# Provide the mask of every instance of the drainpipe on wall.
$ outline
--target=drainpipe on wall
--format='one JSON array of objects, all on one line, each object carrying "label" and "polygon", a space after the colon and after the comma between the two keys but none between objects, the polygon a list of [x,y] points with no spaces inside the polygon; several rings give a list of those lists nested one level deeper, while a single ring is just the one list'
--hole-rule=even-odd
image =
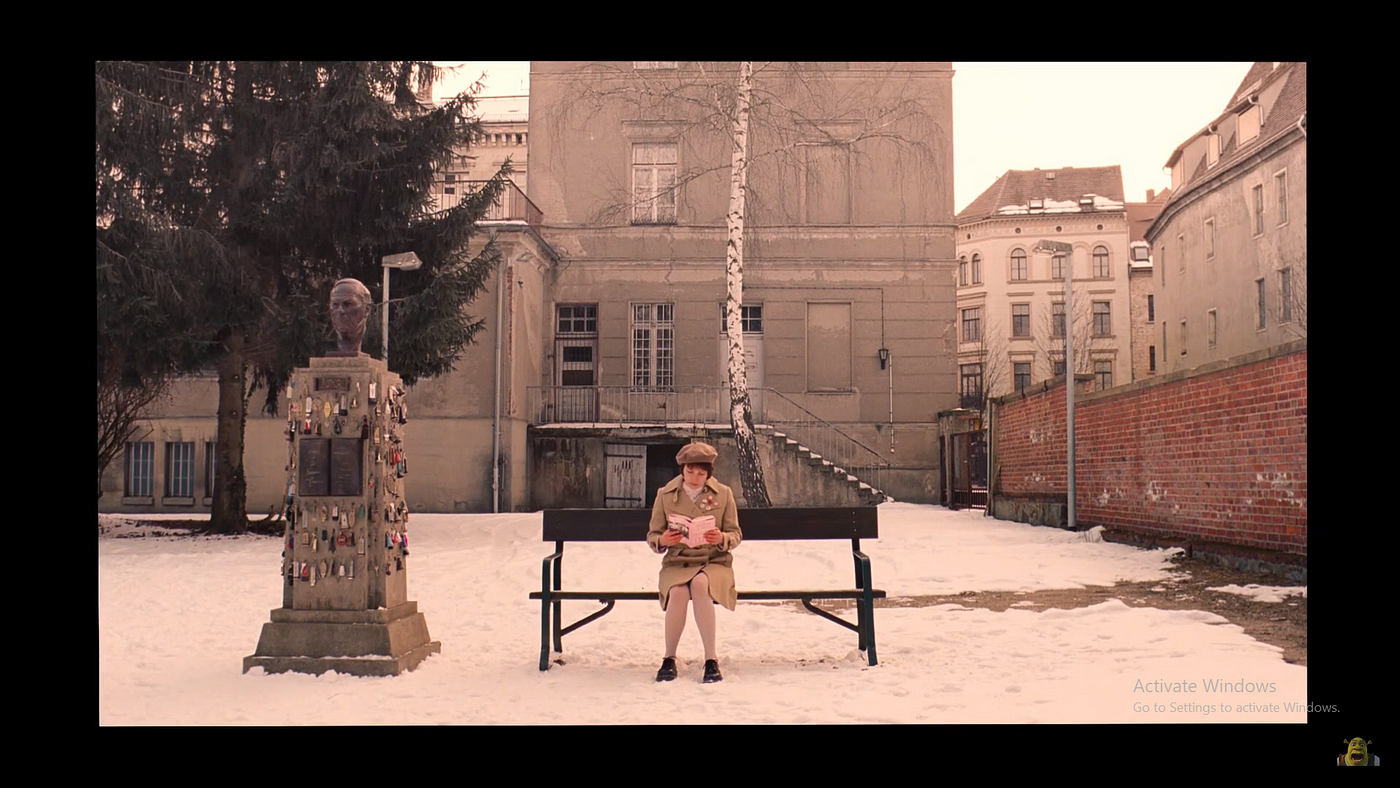
[{"label": "drainpipe on wall", "polygon": [[[500,513],[500,436],[502,344],[503,338],[504,306],[504,295],[506,284],[504,277],[504,256],[497,266],[497,286],[498,292],[495,346],[494,379],[495,386],[493,420],[492,481],[492,493],[493,513]],[[493,228],[490,233],[490,243],[494,244],[497,231]]]}]

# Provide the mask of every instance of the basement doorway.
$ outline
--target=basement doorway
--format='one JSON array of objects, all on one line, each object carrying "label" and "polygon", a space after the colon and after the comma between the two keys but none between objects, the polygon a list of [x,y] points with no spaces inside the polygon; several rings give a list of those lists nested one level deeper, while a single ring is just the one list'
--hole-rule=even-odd
[{"label": "basement doorway", "polygon": [[648,509],[654,505],[657,491],[681,473],[675,458],[687,443],[678,441],[675,443],[648,444],[646,455],[646,472],[645,505]]}]

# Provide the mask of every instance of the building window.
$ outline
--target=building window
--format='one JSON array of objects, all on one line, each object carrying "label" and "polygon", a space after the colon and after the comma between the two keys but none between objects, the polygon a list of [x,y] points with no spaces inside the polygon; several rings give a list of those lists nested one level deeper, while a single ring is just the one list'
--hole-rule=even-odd
[{"label": "building window", "polygon": [[673,305],[668,303],[652,304],[632,304],[632,385],[634,389],[651,390],[669,390],[674,384],[674,332]]},{"label": "building window", "polygon": [[[742,304],[741,309],[741,329],[744,334],[759,334],[763,333],[762,322],[762,304]],[[721,311],[720,334],[727,335],[727,303],[721,302],[719,306]]]},{"label": "building window", "polygon": [[1107,247],[1101,245],[1095,247],[1093,251],[1093,276],[1097,278],[1111,278],[1111,271],[1109,259],[1109,253]]},{"label": "building window", "polygon": [[1149,372],[1156,373],[1157,366],[1155,346],[1149,346]]},{"label": "building window", "polygon": [[1207,335],[1208,347],[1213,348],[1217,347],[1217,331],[1218,327],[1217,320],[1217,312],[1214,308],[1207,311]]},{"label": "building window", "polygon": [[126,443],[125,456],[125,495],[129,497],[153,497],[154,442]]},{"label": "building window", "polygon": [[634,61],[634,70],[678,69],[678,61]]},{"label": "building window", "polygon": [[1178,254],[1179,270],[1184,272],[1186,267],[1185,247],[1184,238],[1184,234],[1178,235]]},{"label": "building window", "polygon": [[1016,281],[1025,281],[1028,277],[1026,255],[1023,250],[1017,249],[1012,252],[1011,259],[1011,280]]},{"label": "building window", "polygon": [[1108,360],[1096,360],[1094,363],[1095,382],[1096,390],[1100,391],[1112,388],[1113,384],[1112,361]]},{"label": "building window", "polygon": [[1166,325],[1166,321],[1164,321],[1161,329],[1161,343],[1163,347],[1163,355],[1164,361],[1168,350],[1167,338],[1168,330]]},{"label": "building window", "polygon": [[1181,345],[1180,355],[1185,356],[1187,353],[1187,321],[1184,319],[1180,321],[1180,329],[1179,338]]},{"label": "building window", "polygon": [[1261,125],[1260,116],[1260,109],[1258,105],[1252,105],[1238,115],[1238,144],[1242,145],[1258,137]]},{"label": "building window", "polygon": [[1220,154],[1220,134],[1209,134],[1208,142],[1207,161],[1207,167],[1212,167],[1218,162]]},{"label": "building window", "polygon": [[1012,304],[1012,333],[1013,337],[1023,338],[1027,338],[1031,336],[1030,322],[1030,304]]},{"label": "building window", "polygon": [[1093,303],[1092,307],[1093,321],[1093,335],[1097,337],[1106,337],[1111,336],[1112,332],[1110,306],[1109,302],[1098,301]]},{"label": "building window", "polygon": [[1055,338],[1064,338],[1066,329],[1065,322],[1065,306],[1063,302],[1052,303],[1052,336]]},{"label": "building window", "polygon": [[1066,375],[1066,365],[1063,359],[1053,360],[1052,368],[1054,377],[1062,377]]},{"label": "building window", "polygon": [[597,334],[597,304],[584,304],[582,305],[561,305],[557,307],[558,319],[557,334]]},{"label": "building window", "polygon": [[1159,254],[1158,259],[1160,260],[1161,278],[1161,284],[1164,289],[1167,283],[1167,263],[1166,246],[1164,243],[1159,249]]},{"label": "building window", "polygon": [[1293,320],[1292,311],[1292,304],[1291,269],[1285,269],[1280,270],[1280,293],[1281,303],[1280,316],[1281,322],[1289,322]]},{"label": "building window", "polygon": [[961,408],[981,408],[983,386],[982,363],[960,365],[961,379]]},{"label": "building window", "polygon": [[1150,294],[1146,296],[1147,300],[1147,321],[1150,323],[1155,322],[1155,311],[1154,296]]},{"label": "building window", "polygon": [[1280,172],[1274,176],[1278,202],[1278,212],[1279,214],[1277,222],[1280,225],[1286,224],[1288,220],[1287,187],[1286,172]]},{"label": "building window", "polygon": [[969,275],[968,261],[966,256],[959,257],[959,273],[958,282],[960,286],[965,286],[969,285]]},{"label": "building window", "polygon": [[217,466],[216,442],[206,442],[205,461],[205,478],[204,493],[205,497],[210,498],[214,497],[214,488],[216,476],[215,473]]},{"label": "building window", "polygon": [[1057,254],[1051,257],[1051,278],[1056,281],[1063,281],[1065,277],[1065,256],[1061,254]]},{"label": "building window", "polygon": [[1131,259],[1135,262],[1150,262],[1149,249],[1146,245],[1134,245],[1131,251]]},{"label": "building window", "polygon": [[962,342],[977,342],[981,340],[980,321],[980,307],[962,309]]},{"label": "building window", "polygon": [[1213,259],[1215,255],[1215,224],[1213,218],[1205,221],[1204,232],[1205,237],[1206,257],[1207,261]]},{"label": "building window", "polygon": [[1018,362],[1014,364],[1014,384],[1016,392],[1022,392],[1031,385],[1031,364],[1027,362],[1023,363]]},{"label": "building window", "polygon": [[1253,204],[1253,232],[1256,236],[1264,233],[1264,198],[1262,185],[1257,185],[1252,188]]},{"label": "building window", "polygon": [[1265,279],[1261,278],[1256,280],[1257,298],[1256,308],[1257,318],[1257,329],[1261,330],[1265,329],[1267,324],[1266,319],[1266,283]]},{"label": "building window", "polygon": [[635,143],[633,147],[633,224],[674,224],[676,220],[677,145],[673,143]]},{"label": "building window", "polygon": [[981,261],[980,254],[974,254],[972,257],[972,284],[977,285],[982,283],[981,270]]},{"label": "building window", "polygon": [[194,442],[170,442],[165,444],[165,497],[180,498],[192,498],[194,489]]}]

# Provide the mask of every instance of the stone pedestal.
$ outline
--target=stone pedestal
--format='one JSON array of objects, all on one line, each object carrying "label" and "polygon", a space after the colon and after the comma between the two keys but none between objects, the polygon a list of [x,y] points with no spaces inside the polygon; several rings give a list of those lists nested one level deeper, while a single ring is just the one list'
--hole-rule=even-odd
[{"label": "stone pedestal", "polygon": [[404,448],[405,396],[399,377],[388,372],[383,362],[364,355],[311,359],[309,368],[295,370],[288,384],[289,475],[285,514],[287,521],[282,562],[283,607],[271,612],[271,622],[265,625],[255,654],[244,659],[244,671],[257,666],[269,672],[291,671],[318,674],[331,670],[357,675],[393,675],[415,668],[427,655],[440,651],[440,642],[431,641],[424,616],[407,596],[408,512],[404,486],[407,464]]}]

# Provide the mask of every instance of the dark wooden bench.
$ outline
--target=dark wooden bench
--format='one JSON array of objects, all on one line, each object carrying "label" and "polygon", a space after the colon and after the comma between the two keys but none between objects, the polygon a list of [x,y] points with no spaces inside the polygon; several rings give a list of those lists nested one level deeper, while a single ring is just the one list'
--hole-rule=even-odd
[{"label": "dark wooden bench", "polygon": [[[800,600],[809,611],[858,633],[858,648],[867,653],[870,666],[877,663],[872,600],[886,597],[886,592],[872,587],[870,559],[860,550],[860,538],[878,538],[877,508],[873,507],[842,508],[776,508],[739,510],[739,520],[745,541],[850,539],[854,563],[854,584],[852,588],[821,590],[738,591],[738,600]],[[555,543],[555,552],[543,559],[541,590],[530,594],[530,599],[541,601],[541,648],[539,670],[548,671],[551,637],[555,652],[562,652],[562,637],[610,612],[618,600],[658,601],[658,591],[563,590],[562,563],[566,542],[645,542],[651,516],[651,509],[563,509],[543,511],[543,541]],[[563,600],[596,600],[605,607],[571,624],[562,625],[561,614]],[[812,605],[813,600],[851,599],[855,601],[858,622],[854,623]],[[736,573],[743,578],[742,568]]]}]

